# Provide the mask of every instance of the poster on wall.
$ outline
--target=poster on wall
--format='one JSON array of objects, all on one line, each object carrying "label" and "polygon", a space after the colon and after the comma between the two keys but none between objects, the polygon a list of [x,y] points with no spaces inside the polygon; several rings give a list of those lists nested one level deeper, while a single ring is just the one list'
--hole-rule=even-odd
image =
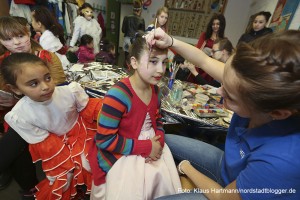
[{"label": "poster on wall", "polygon": [[298,6],[300,0],[278,0],[278,2],[275,8],[269,27],[273,29],[274,32],[285,30],[287,30],[290,24]]},{"label": "poster on wall", "polygon": [[213,14],[218,13],[223,14],[226,8],[227,0],[165,0],[165,6],[169,8],[169,12],[168,29],[171,34],[175,36],[178,36],[192,38],[198,38],[202,32],[206,31],[206,27],[209,21]]}]

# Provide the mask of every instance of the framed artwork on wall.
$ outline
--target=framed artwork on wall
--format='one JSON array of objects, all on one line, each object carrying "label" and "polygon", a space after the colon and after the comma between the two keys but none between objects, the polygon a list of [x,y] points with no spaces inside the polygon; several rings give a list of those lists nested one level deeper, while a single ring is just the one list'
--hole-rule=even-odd
[{"label": "framed artwork on wall", "polygon": [[225,10],[227,4],[227,0],[165,0],[165,6],[169,8],[169,12],[168,27],[169,33],[175,36],[178,36],[190,38],[199,38],[200,34],[204,31],[206,31],[206,27],[212,15],[216,13],[220,13],[223,14]]},{"label": "framed artwork on wall", "polygon": [[274,11],[269,27],[273,29],[274,32],[285,30],[287,30],[295,13],[298,6],[300,0],[278,0],[277,4]]}]

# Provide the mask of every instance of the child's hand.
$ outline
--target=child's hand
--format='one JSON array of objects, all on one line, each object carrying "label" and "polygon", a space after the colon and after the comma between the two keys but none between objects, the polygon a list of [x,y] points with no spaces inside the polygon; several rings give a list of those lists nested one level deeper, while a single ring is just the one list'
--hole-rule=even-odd
[{"label": "child's hand", "polygon": [[68,51],[75,53],[77,50],[78,52],[79,47],[75,46],[73,47],[69,47]]},{"label": "child's hand", "polygon": [[0,94],[0,110],[3,110],[16,104],[17,100],[11,95],[5,95],[7,96],[2,95],[2,97]]},{"label": "child's hand", "polygon": [[159,140],[162,137],[160,136],[153,136],[155,137],[151,138],[152,145],[152,149],[150,154],[149,156],[152,160],[156,161],[157,160],[161,157],[162,152],[162,148],[160,143]]}]

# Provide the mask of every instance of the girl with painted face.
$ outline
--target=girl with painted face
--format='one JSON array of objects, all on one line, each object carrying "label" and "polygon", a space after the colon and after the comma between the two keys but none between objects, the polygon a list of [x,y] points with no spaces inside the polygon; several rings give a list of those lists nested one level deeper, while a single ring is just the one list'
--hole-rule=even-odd
[{"label": "girl with painted face", "polygon": [[93,144],[89,153],[89,158],[93,175],[93,186],[91,195],[91,199],[129,199],[133,200],[142,199],[153,199],[160,196],[178,193],[178,188],[180,188],[180,181],[169,149],[164,142],[164,131],[162,125],[160,109],[160,91],[157,85],[163,76],[168,62],[167,51],[154,47],[150,50],[144,38],[138,36],[130,47],[130,59],[132,68],[135,70],[133,75],[122,80],[115,85],[109,90],[104,98],[102,110],[99,115],[97,133]]},{"label": "girl with painted face", "polygon": [[18,53],[8,56],[2,63],[1,72],[4,78],[5,84],[16,94],[22,97],[10,112],[5,115],[5,121],[28,143],[33,162],[42,161],[42,167],[47,177],[36,185],[37,191],[35,195],[37,200],[50,199],[70,199],[76,195],[77,191],[76,186],[84,184],[87,186],[87,193],[89,193],[91,186],[91,177],[89,164],[86,158],[88,149],[87,141],[92,139],[95,133],[96,123],[94,123],[94,131],[87,130],[93,125],[93,120],[96,119],[100,106],[100,99],[94,98],[90,100],[82,87],[78,83],[74,82],[64,86],[56,86],[51,76],[48,66],[41,59],[34,55],[27,53]]},{"label": "girl with painted face", "polygon": [[251,27],[252,25],[252,28],[242,35],[239,40],[238,43],[239,45],[241,42],[245,42],[247,43],[252,41],[264,35],[272,33],[274,31],[270,28],[267,28],[266,26],[268,22],[270,17],[271,17],[271,13],[269,12],[262,11],[254,15],[254,17]]},{"label": "girl with painted face", "polygon": [[[154,20],[146,29],[146,32],[150,32],[152,30],[158,27],[160,27],[167,32],[167,24],[168,20],[169,12],[167,7],[162,7],[158,9]],[[155,26],[156,24],[156,27]]]},{"label": "girl with painted face", "polygon": [[72,38],[70,44],[71,47],[75,46],[75,45],[82,36],[86,34],[90,35],[93,37],[94,49],[94,53],[98,53],[100,49],[99,47],[101,38],[102,30],[98,22],[94,19],[93,12],[93,8],[89,3],[85,3],[79,8],[80,16],[76,17],[76,18],[73,23],[74,28]]}]

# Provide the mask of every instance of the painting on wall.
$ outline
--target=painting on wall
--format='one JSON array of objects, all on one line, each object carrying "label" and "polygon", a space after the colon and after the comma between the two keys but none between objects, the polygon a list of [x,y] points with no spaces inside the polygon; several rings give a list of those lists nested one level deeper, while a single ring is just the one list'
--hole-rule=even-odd
[{"label": "painting on wall", "polygon": [[175,36],[178,36],[192,38],[199,38],[200,34],[204,31],[206,31],[206,27],[212,15],[216,13],[220,13],[223,14],[225,10],[227,4],[227,0],[165,0],[165,6],[169,8],[169,12],[168,29],[171,34]]},{"label": "painting on wall", "polygon": [[298,6],[300,0],[278,0],[278,2],[275,8],[269,27],[273,29],[274,32],[285,30],[287,30]]}]

